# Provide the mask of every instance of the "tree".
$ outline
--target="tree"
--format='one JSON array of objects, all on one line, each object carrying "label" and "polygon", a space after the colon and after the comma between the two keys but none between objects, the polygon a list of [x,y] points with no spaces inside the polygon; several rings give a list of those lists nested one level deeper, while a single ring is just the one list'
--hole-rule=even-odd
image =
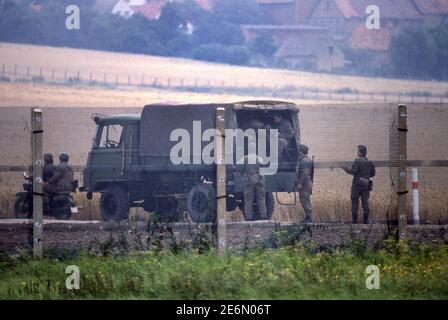
[{"label": "tree", "polygon": [[421,78],[437,78],[437,45],[433,38],[427,30],[422,27],[408,27],[403,29],[396,35],[392,39],[390,49],[390,59],[395,75],[400,76],[407,76]]}]

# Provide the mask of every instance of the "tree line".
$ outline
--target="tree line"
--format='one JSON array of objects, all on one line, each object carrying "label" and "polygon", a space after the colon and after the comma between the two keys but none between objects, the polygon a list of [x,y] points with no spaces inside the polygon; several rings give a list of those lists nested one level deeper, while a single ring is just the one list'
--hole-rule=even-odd
[{"label": "tree line", "polygon": [[[212,11],[206,11],[193,0],[188,0],[181,2],[169,2],[163,9],[158,20],[149,20],[140,14],[136,14],[127,19],[111,14],[100,14],[93,8],[95,0],[46,0],[41,10],[35,10],[30,5],[31,0],[0,0],[0,41],[80,48],[164,56],[180,57],[239,65],[274,66],[287,66],[273,57],[278,48],[270,34],[261,32],[251,41],[247,43],[240,27],[243,24],[269,24],[269,18],[262,13],[255,0],[234,0],[216,1]],[[339,72],[373,76],[385,76],[426,79],[448,80],[448,24],[428,30],[422,26],[405,27],[392,38],[387,61],[376,61],[377,52],[366,50],[344,49],[344,54],[352,64]],[[66,30],[65,23],[67,16],[64,9],[71,4],[79,5],[81,14],[81,28],[77,30]]]}]

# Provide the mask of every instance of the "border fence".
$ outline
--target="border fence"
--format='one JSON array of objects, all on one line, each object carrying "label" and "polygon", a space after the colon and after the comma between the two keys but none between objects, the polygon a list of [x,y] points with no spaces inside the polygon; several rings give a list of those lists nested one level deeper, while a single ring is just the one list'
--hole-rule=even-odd
[{"label": "border fence", "polygon": [[49,68],[15,64],[11,65],[2,64],[0,71],[0,81],[41,83],[57,85],[80,85],[112,88],[121,87],[133,87],[192,92],[204,92],[246,94],[257,96],[270,96],[274,98],[332,101],[345,102],[394,103],[442,103],[448,102],[448,91],[444,94],[435,95],[430,92],[399,92],[391,90],[386,92],[362,91],[344,86],[335,90],[324,90],[317,87],[304,87],[296,86],[292,83],[284,86],[255,85],[249,81],[238,80],[232,81],[206,76],[188,78],[163,76],[150,74],[127,74],[87,72],[78,70]]},{"label": "border fence", "polygon": [[[390,134],[396,129],[395,105],[373,104],[360,104],[358,105],[337,105],[299,106],[301,110],[300,115],[302,142],[310,147],[310,153],[315,156],[316,166],[316,180],[312,198],[316,222],[350,222],[350,201],[349,197],[351,178],[339,168],[343,165],[350,165],[356,155],[356,145],[365,143],[369,148],[369,157],[378,168],[372,199],[372,219],[376,222],[384,222],[391,219],[393,202],[390,195],[396,192],[396,175],[393,171],[396,159]],[[421,219],[422,223],[437,223],[441,220],[448,220],[448,199],[445,191],[448,187],[448,146],[446,142],[448,135],[448,108],[444,105],[433,105],[420,104],[408,106],[408,127],[407,189],[411,190],[410,170],[419,167]],[[31,162],[29,108],[21,107],[1,107],[0,112],[0,191],[1,218],[11,217],[13,196],[15,192],[21,191],[22,179],[20,172],[29,170]],[[81,172],[85,163],[96,127],[89,117],[94,113],[111,114],[124,113],[116,108],[63,108],[43,108],[44,118],[44,152],[50,152],[56,155],[64,151],[69,153],[78,178],[82,182]],[[303,213],[300,205],[286,207],[278,205],[274,217],[277,221],[298,221]],[[95,200],[91,204],[83,195],[77,194],[77,199],[85,208],[76,219],[93,220],[100,218]],[[279,194],[282,203],[289,203],[292,199],[291,195]],[[237,212],[231,215],[232,221],[240,221],[243,217]],[[139,113],[141,108],[126,108],[125,113]],[[410,210],[408,217],[412,219]]]}]

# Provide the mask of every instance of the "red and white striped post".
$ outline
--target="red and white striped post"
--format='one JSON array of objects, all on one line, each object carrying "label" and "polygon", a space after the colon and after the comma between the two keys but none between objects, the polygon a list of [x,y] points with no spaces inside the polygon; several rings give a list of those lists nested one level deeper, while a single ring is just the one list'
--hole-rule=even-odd
[{"label": "red and white striped post", "polygon": [[412,168],[412,186],[413,192],[412,190],[413,202],[413,221],[415,225],[419,225],[419,195],[418,184],[419,186],[418,177],[418,169],[414,168],[413,170]]}]

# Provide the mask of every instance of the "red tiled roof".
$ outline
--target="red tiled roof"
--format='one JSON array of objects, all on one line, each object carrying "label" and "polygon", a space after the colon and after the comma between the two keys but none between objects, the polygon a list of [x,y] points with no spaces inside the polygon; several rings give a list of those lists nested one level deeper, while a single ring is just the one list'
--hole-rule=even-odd
[{"label": "red tiled roof", "polygon": [[132,8],[136,14],[137,13],[141,14],[150,20],[154,20],[158,18],[160,14],[162,9],[168,1],[166,0],[153,0],[145,3],[144,5],[140,6],[133,6]]},{"label": "red tiled roof", "polygon": [[[135,13],[139,13],[151,20],[154,20],[158,18],[163,8],[169,1],[167,0],[148,0],[144,5],[138,6],[131,6]],[[213,10],[211,4],[209,0],[195,0],[196,3],[203,9],[207,11]]]},{"label": "red tiled roof", "polygon": [[414,0],[415,3],[419,10],[424,14],[448,14],[448,0]]},{"label": "red tiled roof", "polygon": [[371,30],[367,29],[364,25],[359,25],[355,30],[349,38],[349,42],[351,46],[356,49],[369,49],[381,51],[385,51],[389,49],[390,44],[393,33],[396,31],[392,26],[386,25],[382,25],[379,30]]},{"label": "red tiled roof", "polygon": [[209,0],[196,0],[196,3],[203,9],[207,11],[211,11],[212,10],[212,6]]},{"label": "red tiled roof", "polygon": [[354,9],[351,3],[353,1],[347,0],[335,0],[337,6],[344,16],[345,18],[360,17],[359,13]]}]

